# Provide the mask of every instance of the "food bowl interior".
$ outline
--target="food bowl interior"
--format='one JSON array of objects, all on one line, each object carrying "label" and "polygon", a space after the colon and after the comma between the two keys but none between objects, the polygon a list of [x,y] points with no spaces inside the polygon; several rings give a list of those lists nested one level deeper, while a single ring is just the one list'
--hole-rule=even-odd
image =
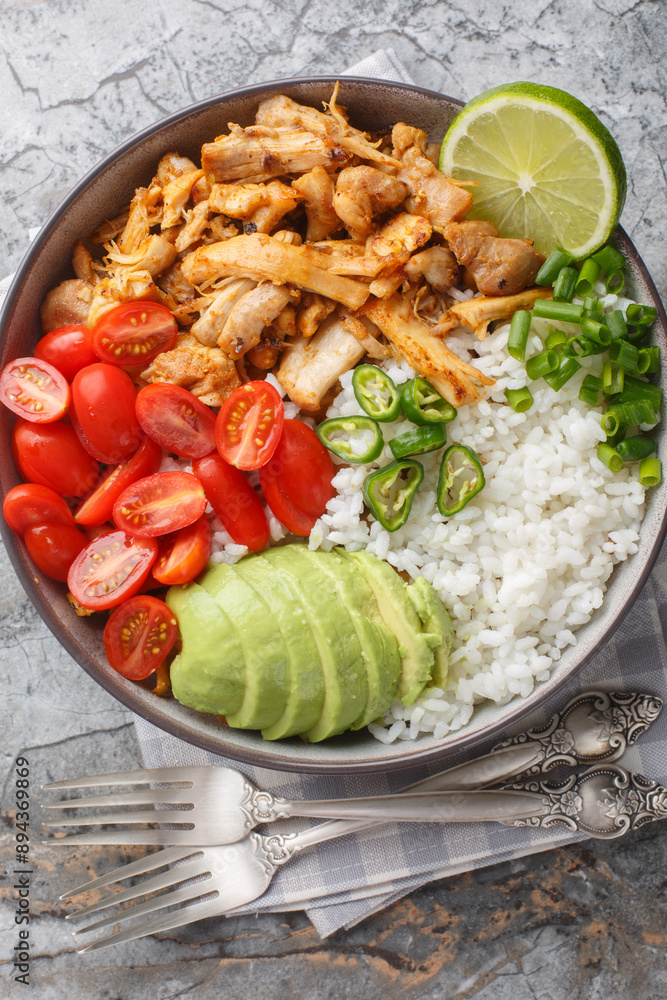
[{"label": "food bowl interior", "polygon": [[[67,600],[65,586],[38,577],[21,541],[3,524],[3,532],[11,560],[25,588],[46,624],[79,664],[122,703],[157,726],[186,741],[229,758],[277,769],[317,772],[344,772],[392,769],[439,759],[501,734],[569,679],[609,637],[637,596],[658,553],[664,532],[667,483],[648,492],[639,553],[615,569],[602,606],[579,632],[576,646],[566,649],[548,681],[537,686],[530,697],[501,705],[486,702],[478,707],[468,725],[439,742],[428,736],[385,745],[364,731],[310,746],[297,739],[269,743],[257,733],[226,728],[217,717],[199,714],[121,677],[108,665],[101,639],[106,616],[76,617]],[[87,238],[103,221],[119,213],[130,200],[137,186],[148,184],[162,155],[173,149],[198,161],[202,144],[227,131],[227,123],[252,124],[258,101],[274,93],[284,93],[297,101],[319,107],[331,97],[335,77],[324,77],[313,80],[293,80],[253,86],[202,102],[153,125],[110,154],[79,183],[41,231],[19,269],[2,314],[1,365],[18,356],[29,356],[41,334],[38,308],[46,293],[64,278],[71,277],[70,258],[74,241]],[[351,123],[369,132],[383,132],[401,120],[426,130],[430,141],[440,141],[462,103],[445,96],[408,85],[342,77],[339,102],[347,107]],[[653,284],[628,237],[619,229],[614,241],[628,260],[629,294],[637,300],[658,307],[654,338],[665,351],[666,317]],[[14,417],[4,407],[0,416],[0,485],[3,495],[20,481],[12,459],[10,440]],[[667,461],[667,439],[659,435],[659,458]]]}]

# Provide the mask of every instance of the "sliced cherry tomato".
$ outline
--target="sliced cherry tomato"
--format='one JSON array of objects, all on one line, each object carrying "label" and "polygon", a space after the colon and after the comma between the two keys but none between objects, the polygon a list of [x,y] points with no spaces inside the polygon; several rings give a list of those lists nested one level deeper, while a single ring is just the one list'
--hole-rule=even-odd
[{"label": "sliced cherry tomato", "polygon": [[201,482],[192,474],[179,471],[158,473],[138,480],[125,489],[115,502],[113,509],[113,519],[118,527],[137,537],[154,537],[178,530],[191,524],[203,514],[206,507],[206,496]]},{"label": "sliced cherry tomato", "polygon": [[60,422],[39,425],[18,420],[13,431],[12,446],[16,463],[24,479],[51,488],[61,496],[81,496],[90,490],[98,478],[99,470],[97,461],[87,453],[70,425]]},{"label": "sliced cherry tomato", "polygon": [[178,455],[190,458],[200,458],[215,450],[215,428],[216,416],[212,410],[189,391],[179,386],[165,383],[152,383],[141,389],[136,397],[136,414],[142,430],[165,449]]},{"label": "sliced cherry tomato", "polygon": [[194,461],[192,465],[194,473],[203,485],[206,492],[206,496],[216,514],[233,540],[239,544],[245,545],[252,551],[261,551],[269,541],[269,527],[260,498],[251,487],[243,473],[229,464],[216,453]]},{"label": "sliced cherry tomato", "polygon": [[281,437],[276,450],[266,467],[277,478],[282,490],[296,506],[309,516],[318,517],[325,513],[327,503],[335,494],[335,489],[332,485],[335,469],[329,451],[322,443],[314,430],[300,420],[285,420]]},{"label": "sliced cherry tomato", "polygon": [[129,375],[122,370],[102,363],[96,363],[79,371],[72,382],[72,405],[70,409],[70,417],[77,435],[88,452],[99,461],[109,464],[116,464],[135,453],[143,437],[135,412],[136,389]]},{"label": "sliced cherry tomato", "polygon": [[65,378],[57,369],[47,362],[35,357],[18,358],[6,365],[0,374],[0,402],[20,416],[31,422],[38,423],[49,423],[60,419],[68,409],[71,397],[70,388]]},{"label": "sliced cherry tomato", "polygon": [[269,467],[265,466],[259,473],[260,483],[264,496],[269,507],[275,516],[285,527],[290,533],[298,536],[307,537],[314,526],[317,518],[307,514],[295,505],[283,489],[279,479]]},{"label": "sliced cherry tomato", "polygon": [[118,306],[104,313],[92,330],[92,345],[96,355],[103,361],[123,368],[149,364],[162,352],[170,350],[175,346],[178,334],[177,324],[171,312],[162,304],[150,301],[133,301]]},{"label": "sliced cherry tomato", "polygon": [[21,536],[30,526],[50,521],[68,525],[74,529],[75,521],[69,508],[61,496],[47,486],[30,483],[25,483],[12,488],[6,495],[3,502],[3,515],[6,522],[13,531]]},{"label": "sliced cherry tomato", "polygon": [[134,538],[120,529],[104,533],[86,545],[72,563],[67,578],[68,587],[75,599],[84,607],[94,611],[107,609],[119,605],[124,600],[134,595],[142,586],[157,555],[158,545],[154,538]]},{"label": "sliced cherry tomato", "polygon": [[184,584],[193,580],[207,565],[211,551],[212,535],[209,519],[204,515],[195,522],[172,535],[167,536],[161,541],[157,559],[153,566],[153,575],[158,582],[165,585]]},{"label": "sliced cherry tomato", "polygon": [[66,582],[69,569],[74,559],[88,543],[86,536],[74,526],[55,521],[48,521],[28,527],[24,534],[24,539],[29,556],[41,572],[50,578],[62,582]]},{"label": "sliced cherry tomato", "polygon": [[93,350],[91,342],[91,333],[87,326],[72,324],[55,329],[48,333],[39,340],[34,351],[35,356],[49,363],[59,371],[67,381],[71,382],[74,377],[81,369],[98,361],[98,357]]},{"label": "sliced cherry tomato", "polygon": [[222,404],[215,423],[215,443],[219,453],[225,461],[238,468],[246,470],[255,470],[266,464],[274,453],[281,435],[284,418],[284,407],[278,391],[270,383],[259,380],[246,383],[234,391]]},{"label": "sliced cherry tomato", "polygon": [[178,636],[178,626],[175,616],[165,603],[152,596],[138,595],[125,601],[112,612],[104,629],[103,638],[105,649],[110,665],[123,676],[131,680],[144,680],[162,663],[173,647]]},{"label": "sliced cherry tomato", "polygon": [[157,472],[162,461],[162,448],[149,438],[145,438],[135,453],[130,458],[116,466],[105,471],[90,495],[84,499],[75,514],[75,521],[82,526],[102,525],[111,519],[114,503],[125,489],[135,481]]}]

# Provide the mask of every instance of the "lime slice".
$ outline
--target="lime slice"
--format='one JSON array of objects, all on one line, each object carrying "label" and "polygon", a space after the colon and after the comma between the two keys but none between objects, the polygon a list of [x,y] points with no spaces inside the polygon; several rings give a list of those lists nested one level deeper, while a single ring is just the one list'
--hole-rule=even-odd
[{"label": "lime slice", "polygon": [[492,89],[469,101],[452,123],[443,141],[439,165],[441,172],[457,179],[478,182],[472,190],[473,208],[467,218],[490,220],[504,237],[531,238],[538,250],[547,255],[556,245],[568,250],[578,259],[589,255],[608,240],[618,221],[625,200],[626,174],[620,151],[610,133],[591,110],[573,96],[556,88],[530,83],[512,83]]}]

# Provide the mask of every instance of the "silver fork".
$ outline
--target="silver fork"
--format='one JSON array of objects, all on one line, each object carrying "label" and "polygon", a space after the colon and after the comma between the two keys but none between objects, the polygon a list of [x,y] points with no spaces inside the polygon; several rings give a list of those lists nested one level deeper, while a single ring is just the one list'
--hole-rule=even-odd
[{"label": "silver fork", "polygon": [[[298,851],[357,829],[358,824],[327,823],[301,833],[263,837],[253,833],[237,844],[214,847],[163,850],[83,885],[62,896],[61,900],[181,861],[185,863],[119,893],[111,895],[71,916],[88,915],[163,889],[170,890],[86,926],[75,933],[86,932],[135,919],[129,927],[80,949],[86,952],[168,930],[209,917],[220,915],[253,901],[266,890],[275,871]],[[667,790],[655,782],[629,772],[616,764],[593,768],[558,785],[536,780],[493,791],[445,792],[429,795],[411,795],[402,797],[409,806],[402,820],[426,819],[436,822],[469,822],[483,815],[510,826],[549,827],[558,823],[596,838],[613,839],[647,822],[667,815]],[[423,806],[416,805],[418,799],[424,799]]]},{"label": "silver fork", "polygon": [[[259,824],[297,816],[344,819],[364,819],[370,798],[327,801],[293,801],[256,789],[248,779],[233,769],[214,766],[196,766],[148,769],[89,776],[48,784],[45,789],[74,789],[107,785],[176,784],[180,787],[152,788],[69,799],[43,804],[43,809],[56,810],[120,806],[120,810],[67,817],[43,823],[44,827],[87,827],[108,824],[125,824],[117,829],[70,835],[57,841],[63,844],[221,845],[239,841]],[[573,700],[544,727],[507,740],[489,754],[416,783],[401,791],[423,791],[466,790],[494,784],[520,774],[534,774],[561,763],[569,765],[616,760],[657,717],[663,705],[660,699],[647,695],[588,692]],[[127,824],[169,823],[172,829],[127,829]],[[145,805],[152,808],[133,812],[127,807]],[[377,797],[377,805],[387,804],[388,796]]]}]

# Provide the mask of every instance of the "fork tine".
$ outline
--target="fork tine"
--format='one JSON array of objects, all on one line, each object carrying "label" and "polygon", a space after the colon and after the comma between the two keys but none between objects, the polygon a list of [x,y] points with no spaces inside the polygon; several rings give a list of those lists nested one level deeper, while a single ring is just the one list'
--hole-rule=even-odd
[{"label": "fork tine", "polygon": [[188,766],[168,767],[144,769],[137,769],[128,771],[110,772],[104,774],[83,776],[42,785],[42,789],[68,789],[120,784],[142,784],[150,782],[182,782],[192,786],[194,782],[192,776],[193,768]]},{"label": "fork tine", "polygon": [[[68,915],[65,919],[76,919],[106,909],[110,907],[168,887],[175,886],[181,882],[203,874],[210,874],[203,863],[201,858],[197,857],[186,864],[170,869],[152,878],[130,887],[116,894],[110,894],[97,902]],[[128,912],[128,917],[137,911],[133,910]],[[115,920],[122,919],[119,915]]]},{"label": "fork tine", "polygon": [[158,829],[147,829],[141,830],[121,829],[119,830],[101,830],[93,833],[75,834],[59,838],[53,838],[43,841],[44,844],[71,845],[114,845],[172,846],[189,847],[193,850],[206,845],[192,844],[193,830],[171,829],[164,830]]},{"label": "fork tine", "polygon": [[171,787],[167,788],[144,789],[126,792],[121,792],[68,799],[63,799],[50,803],[42,803],[40,808],[54,810],[74,808],[99,807],[122,805],[145,805],[156,803],[192,804],[193,794],[190,788]]},{"label": "fork tine", "polygon": [[120,867],[106,874],[89,881],[60,896],[58,900],[68,900],[81,893],[108,886],[134,876],[144,874],[186,858],[194,854],[203,852],[203,848],[188,848],[174,847],[161,850],[129,864]]},{"label": "fork tine", "polygon": [[214,892],[218,895],[217,890],[208,886],[209,879],[166,892],[142,903],[127,908],[84,927],[78,929],[72,932],[76,935],[119,923],[160,910],[165,910],[173,905],[191,902]]},{"label": "fork tine", "polygon": [[152,920],[142,921],[136,925],[86,946],[79,950],[79,954],[95,951],[118,944],[182,926],[212,916],[216,916],[226,912],[220,905],[218,898],[182,907],[170,914],[156,915]]},{"label": "fork tine", "polygon": [[148,809],[132,812],[123,810],[104,812],[89,816],[61,817],[49,822],[43,822],[43,827],[68,827],[72,826],[85,827],[110,824],[166,823],[187,824],[193,828],[192,810]]}]

